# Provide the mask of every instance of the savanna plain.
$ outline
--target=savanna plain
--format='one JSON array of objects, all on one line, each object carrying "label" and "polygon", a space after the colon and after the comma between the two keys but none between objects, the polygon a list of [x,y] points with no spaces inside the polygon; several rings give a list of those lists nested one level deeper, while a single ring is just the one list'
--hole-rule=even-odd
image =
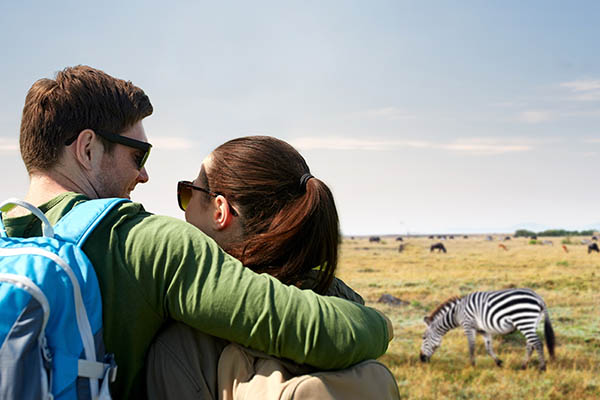
[{"label": "savanna plain", "polygon": [[[506,240],[504,235],[487,240],[486,236],[459,236],[443,241],[448,253],[430,252],[430,245],[440,240],[423,237],[405,237],[399,242],[396,237],[382,237],[379,243],[369,242],[368,238],[343,238],[337,275],[362,295],[368,305],[384,312],[393,322],[395,335],[386,354],[379,359],[394,373],[402,398],[419,399],[600,399],[600,253],[587,253],[587,245],[580,242],[587,237],[556,238],[538,238],[553,241],[552,245],[531,244],[529,238],[513,238]],[[521,364],[525,357],[525,338],[518,332],[494,337],[494,351],[505,364],[499,369],[485,350],[481,336],[477,335],[476,366],[470,366],[466,337],[460,327],[445,334],[441,345],[428,363],[420,363],[419,353],[425,325],[422,319],[450,296],[462,296],[471,292],[520,287],[531,288],[543,297],[548,307],[556,338],[556,359],[549,362],[545,372],[539,372],[535,351],[527,370],[521,370]],[[403,301],[400,305],[393,305],[378,301],[386,293]],[[538,326],[538,334],[543,341],[543,322]],[[549,356],[544,340],[546,361]]]}]

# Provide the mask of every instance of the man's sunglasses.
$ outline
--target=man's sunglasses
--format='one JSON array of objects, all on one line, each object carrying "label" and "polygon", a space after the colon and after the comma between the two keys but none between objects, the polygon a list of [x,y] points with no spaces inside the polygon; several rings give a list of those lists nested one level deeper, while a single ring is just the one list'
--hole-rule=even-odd
[{"label": "man's sunglasses", "polygon": [[[208,189],[193,185],[193,183],[189,181],[179,181],[177,187],[177,195],[179,207],[184,211],[186,210],[188,206],[192,196],[192,190],[197,190],[205,193],[213,197],[217,197],[219,194]],[[237,211],[228,203],[230,211],[233,216],[238,216]]]},{"label": "man's sunglasses", "polygon": [[[149,156],[152,145],[149,143],[130,138],[116,134],[94,130],[95,133],[107,140],[113,143],[117,143],[143,151],[143,155],[136,157],[136,164],[138,169],[141,170],[144,166]],[[66,141],[65,144],[67,146],[71,145],[77,138],[79,134],[77,134]]]}]

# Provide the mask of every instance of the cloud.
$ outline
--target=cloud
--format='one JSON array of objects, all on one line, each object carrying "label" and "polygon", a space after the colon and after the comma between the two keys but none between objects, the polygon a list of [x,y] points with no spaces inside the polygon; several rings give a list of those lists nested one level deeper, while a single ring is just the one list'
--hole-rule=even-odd
[{"label": "cloud", "polygon": [[301,137],[289,141],[295,147],[301,150],[331,150],[344,151],[351,150],[374,151],[387,151],[402,148],[439,149],[466,154],[481,155],[489,155],[522,152],[532,150],[532,146],[529,142],[523,141],[516,141],[481,138],[471,138],[457,139],[456,141],[448,143],[443,143],[431,141],[414,140],[377,139],[355,138],[345,138],[337,136],[325,136],[321,137]]},{"label": "cloud", "polygon": [[197,144],[193,141],[182,137],[158,137],[152,136],[151,142],[153,146],[162,150],[185,150],[193,148]]},{"label": "cloud", "polygon": [[532,149],[532,145],[527,143],[509,142],[492,139],[471,138],[473,139],[459,139],[453,143],[440,145],[440,147],[449,150],[480,155],[490,155],[510,153],[530,151]]},{"label": "cloud", "polygon": [[600,138],[592,138],[584,140],[585,143],[591,143],[595,144],[596,143],[600,143]]},{"label": "cloud", "polygon": [[525,111],[520,113],[518,117],[520,121],[532,124],[542,123],[548,121],[552,118],[552,113],[547,111],[535,110],[531,110],[529,111]]},{"label": "cloud", "polygon": [[494,103],[493,106],[511,109],[513,109],[516,115],[510,117],[511,120],[529,124],[539,124],[568,118],[579,117],[596,117],[600,115],[600,111],[594,102],[600,102],[600,79],[581,79],[551,85],[550,92],[540,96],[533,95],[522,99],[513,99],[506,101]]},{"label": "cloud", "polygon": [[10,139],[0,138],[0,152],[18,152],[19,148],[17,139]]},{"label": "cloud", "polygon": [[572,90],[572,91],[579,92],[591,91],[600,90],[600,80],[576,80],[574,81],[561,83],[560,86],[565,87]]},{"label": "cloud", "polygon": [[369,110],[363,113],[366,116],[372,118],[383,118],[391,120],[395,120],[414,119],[417,117],[416,116],[407,112],[406,111],[396,107],[386,107],[382,108]]},{"label": "cloud", "polygon": [[375,151],[388,150],[393,148],[408,147],[430,147],[429,142],[414,140],[381,140],[348,138],[333,136],[327,137],[301,137],[289,141],[296,148],[304,150],[322,149],[333,150],[368,150]]},{"label": "cloud", "polygon": [[594,80],[591,79],[587,80],[578,80],[567,82],[561,83],[560,86],[568,89],[576,95],[569,98],[570,100],[581,101],[600,101],[600,80]]}]

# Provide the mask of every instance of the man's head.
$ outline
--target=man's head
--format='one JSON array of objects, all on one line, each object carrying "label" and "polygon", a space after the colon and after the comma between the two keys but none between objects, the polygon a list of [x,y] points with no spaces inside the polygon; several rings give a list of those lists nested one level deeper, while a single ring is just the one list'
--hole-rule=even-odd
[{"label": "man's head", "polygon": [[[66,142],[86,129],[103,132],[121,134],[152,113],[153,109],[148,97],[143,91],[130,82],[115,78],[99,70],[86,66],[67,67],[58,73],[55,79],[41,79],[34,83],[27,94],[23,111],[20,133],[20,146],[22,158],[29,173],[47,171],[54,167],[65,148]],[[108,153],[112,150],[116,143],[100,138]]]},{"label": "man's head", "polygon": [[64,177],[66,190],[78,191],[92,197],[127,197],[137,184],[149,180],[143,165],[150,150],[141,120],[153,112],[152,105],[144,92],[130,82],[115,78],[99,70],[86,66],[75,66],[58,72],[55,79],[41,79],[35,82],[27,94],[21,123],[20,142],[21,154],[29,175],[39,174]]}]

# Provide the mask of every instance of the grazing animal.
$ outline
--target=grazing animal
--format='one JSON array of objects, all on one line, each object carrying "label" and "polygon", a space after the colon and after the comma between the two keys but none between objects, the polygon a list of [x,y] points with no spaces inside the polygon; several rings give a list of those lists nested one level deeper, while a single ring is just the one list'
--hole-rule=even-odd
[{"label": "grazing animal", "polygon": [[402,237],[398,237],[397,236],[396,241],[403,241],[403,238]]},{"label": "grazing animal", "polygon": [[509,249],[503,244],[499,244],[499,247],[506,251]]},{"label": "grazing animal", "polygon": [[563,250],[567,253],[569,252],[567,246],[566,245],[562,245]]},{"label": "grazing animal", "polygon": [[533,235],[529,238],[532,240],[537,240],[537,236],[535,235]]},{"label": "grazing animal", "polygon": [[405,245],[404,244],[400,244],[398,250],[398,252],[403,252],[405,248]]},{"label": "grazing animal", "polygon": [[550,240],[543,240],[541,244],[544,245],[548,245],[553,246],[553,242]]},{"label": "grazing animal", "polygon": [[593,235],[592,240],[597,241],[598,240],[596,236],[594,236]]},{"label": "grazing animal", "polygon": [[542,342],[535,331],[543,315],[545,320],[544,327],[546,343],[551,359],[554,359],[555,338],[546,304],[540,296],[530,289],[506,289],[506,290],[483,292],[474,292],[461,298],[455,297],[449,299],[440,305],[428,316],[424,318],[427,328],[424,334],[420,354],[421,362],[427,362],[441,343],[442,338],[449,330],[462,326],[467,337],[471,364],[475,366],[475,341],[476,333],[481,333],[484,338],[485,346],[488,353],[495,361],[496,365],[500,367],[503,363],[495,354],[492,347],[492,334],[507,334],[517,329],[526,337],[526,357],[521,368],[526,368],[534,348],[538,352],[541,371],[546,369]]},{"label": "grazing animal", "polygon": [[600,250],[597,243],[592,243],[588,245],[588,253],[589,255],[592,251],[599,252],[600,252]]},{"label": "grazing animal", "polygon": [[506,241],[507,241],[511,240],[511,237],[509,236],[507,236],[503,239]]},{"label": "grazing animal", "polygon": [[427,238],[432,239],[434,239],[434,237],[435,236],[431,235]]},{"label": "grazing animal", "polygon": [[370,237],[369,238],[369,242],[380,242],[380,240],[381,240],[379,236],[372,236]]},{"label": "grazing animal", "polygon": [[438,250],[438,252],[442,252],[442,250],[445,254],[447,252],[445,246],[441,243],[436,243],[432,245],[431,244],[430,251],[431,252],[435,251],[433,250]]}]

